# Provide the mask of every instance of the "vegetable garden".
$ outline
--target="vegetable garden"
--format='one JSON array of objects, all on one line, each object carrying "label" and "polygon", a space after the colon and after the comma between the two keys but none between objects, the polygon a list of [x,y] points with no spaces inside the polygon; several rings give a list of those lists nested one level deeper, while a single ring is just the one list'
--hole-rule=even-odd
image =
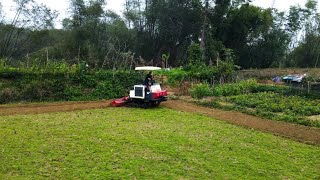
[{"label": "vegetable garden", "polygon": [[320,127],[320,97],[318,93],[307,93],[303,91],[298,91],[287,86],[271,85],[265,85],[259,84],[254,80],[248,80],[246,81],[242,81],[233,84],[219,85],[212,87],[207,84],[198,84],[193,87],[190,92],[193,97],[199,99],[208,96],[213,96],[214,98],[208,101],[198,101],[199,104],[211,107],[240,111],[245,113],[262,117],[269,119],[282,121],[315,127]]}]

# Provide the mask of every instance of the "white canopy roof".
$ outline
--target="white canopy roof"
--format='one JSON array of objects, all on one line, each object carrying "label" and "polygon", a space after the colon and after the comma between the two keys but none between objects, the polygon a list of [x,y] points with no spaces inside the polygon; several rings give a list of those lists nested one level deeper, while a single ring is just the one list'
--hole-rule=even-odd
[{"label": "white canopy roof", "polygon": [[150,66],[143,66],[141,67],[136,67],[135,70],[139,70],[143,71],[143,70],[147,71],[160,70],[162,69],[160,67]]}]

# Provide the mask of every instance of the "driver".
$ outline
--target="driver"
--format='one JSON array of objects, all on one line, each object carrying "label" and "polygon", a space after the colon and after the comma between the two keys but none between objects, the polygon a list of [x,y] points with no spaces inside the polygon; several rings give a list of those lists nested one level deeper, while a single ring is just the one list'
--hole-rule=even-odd
[{"label": "driver", "polygon": [[150,86],[152,82],[153,78],[152,75],[152,71],[151,71],[146,75],[145,82],[146,88],[149,92],[150,90]]}]

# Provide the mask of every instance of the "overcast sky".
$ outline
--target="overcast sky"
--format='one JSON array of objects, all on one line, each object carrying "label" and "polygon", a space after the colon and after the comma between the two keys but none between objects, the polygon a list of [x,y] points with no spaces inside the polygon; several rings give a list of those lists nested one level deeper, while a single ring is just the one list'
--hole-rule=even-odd
[{"label": "overcast sky", "polygon": [[[67,12],[69,5],[69,0],[35,0],[36,2],[45,4],[46,5],[50,8],[59,12],[59,16],[58,19],[63,19],[67,15],[66,11]],[[303,7],[306,2],[306,0],[276,0],[275,3],[274,7],[280,10],[288,10],[291,5],[294,5],[299,4]],[[113,10],[119,14],[123,13],[122,12],[123,6],[125,0],[107,0],[107,8]],[[0,0],[3,6],[3,9],[6,15],[6,17],[11,17],[13,13],[13,4],[12,0]],[[272,5],[272,0],[253,0],[253,4],[265,8],[271,7]],[[59,26],[58,23],[57,26]]]}]

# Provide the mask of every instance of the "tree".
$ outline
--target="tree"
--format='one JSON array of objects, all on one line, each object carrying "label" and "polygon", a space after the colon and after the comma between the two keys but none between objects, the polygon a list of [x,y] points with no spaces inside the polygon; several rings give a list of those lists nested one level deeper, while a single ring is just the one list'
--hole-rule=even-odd
[{"label": "tree", "polygon": [[0,4],[0,26],[2,24],[4,19],[3,15],[3,11],[1,1]]},{"label": "tree", "polygon": [[221,30],[224,44],[228,48],[233,49],[237,57],[235,62],[242,67],[248,68],[249,67],[254,67],[255,61],[259,61],[255,58],[257,57],[252,56],[254,48],[258,43],[263,35],[267,33],[270,29],[272,27],[273,21],[272,15],[270,10],[264,10],[258,7],[247,4],[243,4],[239,9],[232,9],[229,13],[229,17],[227,21],[227,25],[224,27],[224,31]]},{"label": "tree", "polygon": [[[74,58],[79,64],[82,60],[89,64],[90,67],[101,68],[120,68],[120,66],[132,66],[133,61],[132,54],[134,48],[133,45],[135,41],[135,33],[133,29],[128,29],[123,19],[118,15],[116,13],[109,10],[105,10],[106,2],[99,0],[91,0],[87,2],[80,0],[72,0],[71,5],[72,15],[67,19],[64,20],[64,26],[66,33],[69,33],[65,42],[63,48],[68,50],[70,53],[69,57]],[[130,65],[127,64],[130,58]]]},{"label": "tree", "polygon": [[33,30],[39,30],[48,28],[53,27],[53,20],[56,16],[56,13],[52,11],[48,8],[46,6],[37,4],[34,0],[14,0],[17,6],[16,11],[14,17],[9,25],[5,25],[1,27],[0,46],[0,57],[3,58],[21,57],[28,52],[30,33]]},{"label": "tree", "polygon": [[87,4],[82,0],[72,0],[70,4],[72,14],[70,18],[64,20],[64,27],[66,30],[70,30],[70,34],[68,37],[68,41],[66,41],[66,48],[70,51],[73,58],[77,58],[79,64],[81,59],[86,58],[88,63],[94,66],[97,66],[101,58],[99,58],[99,46],[103,40],[102,37],[105,36],[101,32],[103,29],[103,24],[102,20],[105,12],[104,13],[103,7],[106,3],[102,0],[90,0]]},{"label": "tree", "polygon": [[188,60],[189,66],[200,66],[205,64],[202,61],[202,52],[200,46],[200,44],[192,43],[188,48]]},{"label": "tree", "polygon": [[297,47],[291,52],[290,58],[294,60],[290,64],[301,67],[319,67],[320,45],[320,15],[317,11],[317,0],[308,0],[304,8],[300,8],[299,15],[296,19],[301,19],[298,26],[301,30],[295,29],[299,33],[304,35],[298,39],[300,39],[299,43],[296,43]]},{"label": "tree", "polygon": [[[138,44],[142,44],[143,41],[145,45],[141,46],[138,50],[138,53],[143,55],[145,57],[159,61],[162,54],[170,54],[170,59],[171,65],[178,65],[178,62],[176,61],[177,57],[181,57],[185,56],[187,46],[184,46],[185,42],[189,41],[189,43],[193,40],[198,42],[198,38],[200,31],[201,27],[202,7],[200,0],[185,0],[181,1],[170,0],[166,1],[147,1],[147,8],[145,13],[146,17],[146,21],[144,30],[138,33]],[[183,51],[179,49],[183,47]]]},{"label": "tree", "polygon": [[126,0],[125,5],[125,10],[124,15],[127,21],[127,24],[129,28],[135,28],[140,31],[142,31],[145,25],[145,19],[144,12],[145,12],[147,8],[148,0],[145,1],[145,7],[143,7],[144,5],[142,0]]}]

